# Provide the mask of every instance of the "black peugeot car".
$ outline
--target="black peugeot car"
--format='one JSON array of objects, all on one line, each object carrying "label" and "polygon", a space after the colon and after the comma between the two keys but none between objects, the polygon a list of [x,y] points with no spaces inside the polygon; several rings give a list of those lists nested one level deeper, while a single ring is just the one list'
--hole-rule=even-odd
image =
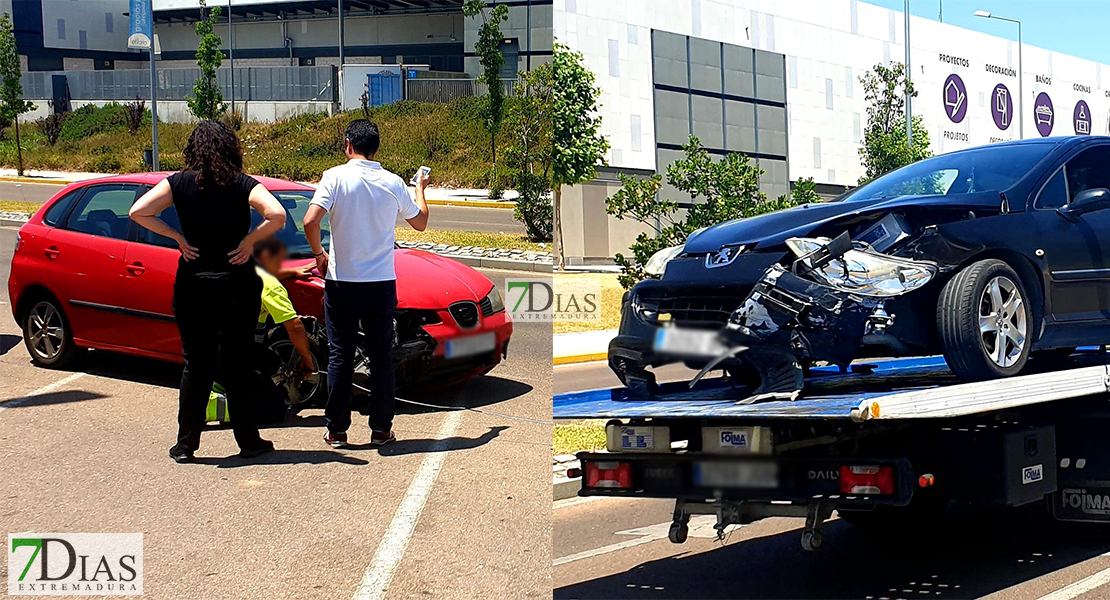
[{"label": "black peugeot car", "polygon": [[678,362],[700,371],[690,385],[718,370],[732,398],[795,397],[803,385],[806,366],[821,361],[847,368],[854,358],[943,354],[953,374],[968,381],[1019,374],[1031,354],[1066,356],[1078,346],[1101,345],[1110,338],[1110,138],[1085,136],[1009,142],[959,151],[923,160],[882,176],[833,200],[722,223],[692,234],[684,245],[657,252],[646,268],[659,278],[640,282],[625,297],[619,334],[609,345],[609,365],[636,397],[659,393],[652,368]]}]

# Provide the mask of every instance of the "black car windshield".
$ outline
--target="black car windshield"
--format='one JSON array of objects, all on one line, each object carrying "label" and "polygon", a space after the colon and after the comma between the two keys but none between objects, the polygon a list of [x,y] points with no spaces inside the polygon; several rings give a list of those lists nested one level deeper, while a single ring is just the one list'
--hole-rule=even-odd
[{"label": "black car windshield", "polygon": [[989,146],[977,149],[938,156],[920,161],[889,173],[841,197],[840,200],[865,200],[910,195],[938,196],[1006,190],[1031,171],[1036,164],[1056,147],[1052,144],[1022,144],[1016,145]]},{"label": "black car windshield", "polygon": [[[287,245],[289,258],[310,258],[313,254],[303,230],[303,218],[308,208],[313,193],[310,189],[296,191],[271,191],[286,210],[286,221],[284,227],[275,234]],[[327,214],[321,224],[321,238],[326,249],[329,245],[330,229]],[[252,228],[261,222],[261,215],[252,210]]]}]

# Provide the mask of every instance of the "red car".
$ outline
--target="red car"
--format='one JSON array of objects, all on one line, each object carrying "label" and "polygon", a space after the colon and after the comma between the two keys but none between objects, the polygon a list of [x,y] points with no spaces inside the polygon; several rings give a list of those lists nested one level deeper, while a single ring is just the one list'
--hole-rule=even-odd
[{"label": "red car", "polygon": [[[127,215],[132,202],[169,173],[139,173],[70,184],[41,207],[19,231],[8,284],[13,314],[22,328],[27,349],[36,365],[60,368],[87,347],[181,363],[181,345],[171,306],[173,286],[179,255],[176,244],[133,223]],[[499,291],[488,278],[460,262],[421,251],[395,249],[398,301],[395,323],[394,358],[399,388],[447,385],[489,372],[506,354],[513,327]],[[257,177],[287,209],[286,225],[279,234],[289,249],[288,267],[310,263],[312,254],[300,226],[313,192],[311,187],[277,179]],[[326,367],[326,336],[312,318],[323,321],[323,279],[315,278],[285,282],[296,309],[310,323],[321,371]],[[272,375],[279,384],[289,384],[282,377],[296,361],[291,345],[281,337],[284,328],[276,327],[268,335],[266,345],[281,356]],[[287,385],[292,404],[310,400],[323,388],[318,377],[297,386]],[[176,227],[178,220],[173,206],[162,213],[163,220]],[[329,243],[325,219],[324,242]]]}]

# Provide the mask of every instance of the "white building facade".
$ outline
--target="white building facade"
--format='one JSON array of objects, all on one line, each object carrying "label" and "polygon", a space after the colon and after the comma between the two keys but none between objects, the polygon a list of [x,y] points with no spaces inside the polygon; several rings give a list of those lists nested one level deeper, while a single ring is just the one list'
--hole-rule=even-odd
[{"label": "white building facade", "polygon": [[[789,182],[808,177],[822,184],[853,186],[863,174],[858,152],[866,122],[866,103],[859,78],[880,63],[905,62],[904,14],[857,0],[554,0],[555,40],[583,54],[601,89],[603,132],[610,141],[609,165],[617,170],[664,171],[657,155],[656,77],[653,73],[653,32],[665,32],[784,55],[786,84],[787,164]],[[911,17],[911,76],[918,95],[912,102],[913,114],[922,116],[934,154],[1000,141],[1029,137],[1110,133],[1110,66],[1028,45],[1022,48],[1023,88],[1019,89],[1019,55],[1017,42],[923,18]],[[584,247],[584,240],[605,233],[608,253],[622,251],[637,231],[612,222],[607,232],[587,232],[579,242],[568,236],[567,249],[572,257],[591,259],[603,258]],[[767,193],[782,188],[781,177],[767,183]],[[587,218],[597,211],[583,205],[582,214]]]}]

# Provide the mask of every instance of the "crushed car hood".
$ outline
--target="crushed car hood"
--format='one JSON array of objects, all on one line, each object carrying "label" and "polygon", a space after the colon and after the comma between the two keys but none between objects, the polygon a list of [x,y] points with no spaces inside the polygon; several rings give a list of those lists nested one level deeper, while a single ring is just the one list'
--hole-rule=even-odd
[{"label": "crushed car hood", "polygon": [[[419,250],[405,249],[396,249],[394,253],[397,287],[398,307],[412,309],[443,309],[452,303],[461,300],[479,301],[489,293],[493,286],[490,280],[472,268],[455,260]],[[323,292],[323,281],[315,278],[310,280],[295,282],[295,285],[304,285],[318,288],[319,300],[322,304]],[[284,266],[294,267],[312,263],[311,259],[288,260]]]},{"label": "crushed car hood", "polygon": [[685,254],[703,254],[716,251],[726,245],[739,244],[762,246],[771,246],[782,244],[787,238],[806,235],[817,227],[835,220],[862,214],[905,208],[928,209],[932,207],[939,209],[957,209],[998,211],[1001,204],[1000,193],[994,191],[981,193],[944,196],[905,196],[808,204],[763,214],[753,217],[725,222],[711,227],[689,238],[686,243]]}]

